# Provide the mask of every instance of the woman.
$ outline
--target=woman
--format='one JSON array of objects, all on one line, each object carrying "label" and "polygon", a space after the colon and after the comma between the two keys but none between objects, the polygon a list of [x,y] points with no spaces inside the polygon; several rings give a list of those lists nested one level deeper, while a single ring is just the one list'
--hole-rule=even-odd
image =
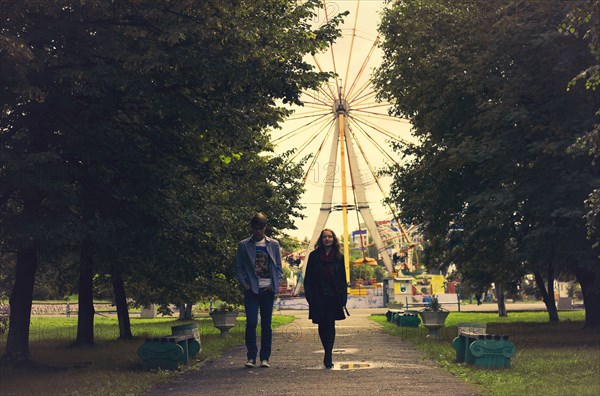
[{"label": "woman", "polygon": [[327,369],[333,368],[332,353],[335,336],[335,321],[345,319],[344,310],[347,300],[347,284],[344,257],[340,250],[340,243],[332,229],[324,229],[321,233],[319,239],[315,245],[315,250],[310,253],[305,274],[304,283],[305,295],[309,305],[309,318],[318,325],[318,333],[324,349],[324,364]]}]

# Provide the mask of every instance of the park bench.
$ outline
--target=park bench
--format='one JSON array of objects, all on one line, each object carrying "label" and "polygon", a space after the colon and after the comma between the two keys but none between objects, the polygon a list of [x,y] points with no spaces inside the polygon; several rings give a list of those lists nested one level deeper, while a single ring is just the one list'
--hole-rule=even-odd
[{"label": "park bench", "polygon": [[421,322],[417,312],[418,311],[391,309],[386,312],[387,321],[395,323],[399,326],[410,327],[418,327]]},{"label": "park bench", "polygon": [[478,323],[459,323],[457,337],[453,340],[452,344],[456,351],[456,362],[464,362],[482,368],[494,369],[510,367],[510,358],[516,353],[516,348],[507,335],[495,335],[486,333],[486,325]]},{"label": "park bench", "polygon": [[388,310],[385,315],[388,322],[394,322],[397,315],[405,313],[404,312],[404,310],[398,309],[388,309]]},{"label": "park bench", "polygon": [[142,359],[145,370],[160,368],[163,369],[176,369],[179,363],[189,364],[189,358],[193,358],[201,349],[200,343],[196,339],[195,334],[172,335],[168,336],[146,338],[144,344],[138,348],[138,356]]}]

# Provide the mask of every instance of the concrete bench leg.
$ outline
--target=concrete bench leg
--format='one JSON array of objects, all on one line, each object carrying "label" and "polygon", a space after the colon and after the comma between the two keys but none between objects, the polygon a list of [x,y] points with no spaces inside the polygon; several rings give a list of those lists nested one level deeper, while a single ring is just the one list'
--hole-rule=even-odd
[{"label": "concrete bench leg", "polygon": [[179,362],[183,356],[184,352],[183,348],[179,345],[175,343],[156,342],[146,341],[137,351],[139,357],[142,359],[145,370],[156,369],[170,369],[172,370],[177,369]]},{"label": "concrete bench leg", "polygon": [[189,355],[190,357],[189,351],[188,342],[189,341],[185,340],[178,343],[176,344],[179,345],[183,350],[183,352],[180,358],[180,362],[185,364],[189,364]]},{"label": "concrete bench leg", "polygon": [[467,341],[465,337],[461,335],[457,337],[452,341],[452,345],[456,351],[456,362],[460,363],[465,361],[465,346]]},{"label": "concrete bench leg", "polygon": [[201,351],[201,344],[195,339],[191,339],[193,340],[188,340],[188,349],[189,355],[192,359],[193,358]]},{"label": "concrete bench leg", "polygon": [[510,340],[489,340],[474,340],[469,347],[469,350],[473,357],[475,366],[488,369],[493,369],[510,368],[510,358],[516,353],[516,347]]}]

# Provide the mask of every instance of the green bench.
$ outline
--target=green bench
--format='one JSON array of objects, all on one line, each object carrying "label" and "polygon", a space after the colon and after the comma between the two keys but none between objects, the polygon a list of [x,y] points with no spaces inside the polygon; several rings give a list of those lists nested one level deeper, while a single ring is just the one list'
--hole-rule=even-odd
[{"label": "green bench", "polygon": [[189,358],[194,358],[201,349],[200,344],[193,334],[185,334],[181,335],[175,335],[158,337],[146,338],[144,344],[137,349],[138,356],[142,359],[145,370],[156,369],[177,369],[179,363],[189,364]]},{"label": "green bench", "polygon": [[418,327],[421,322],[417,311],[407,310],[406,311],[402,310],[389,309],[386,313],[386,317],[388,322],[396,323],[398,326],[409,327]]},{"label": "green bench", "polygon": [[465,362],[480,368],[492,369],[509,368],[511,358],[516,352],[516,348],[507,335],[497,335],[487,334],[485,324],[467,323],[461,323],[458,327],[458,336],[453,340],[452,344],[456,352],[456,362]]},{"label": "green bench", "polygon": [[388,322],[394,322],[397,315],[401,314],[405,311],[398,309],[388,309],[388,310],[385,315]]}]

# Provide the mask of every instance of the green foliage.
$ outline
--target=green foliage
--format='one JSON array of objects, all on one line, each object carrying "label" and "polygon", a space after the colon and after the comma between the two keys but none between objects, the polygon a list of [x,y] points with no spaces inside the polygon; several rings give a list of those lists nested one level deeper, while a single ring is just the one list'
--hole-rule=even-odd
[{"label": "green foliage", "polygon": [[220,301],[215,301],[217,302],[213,302],[212,308],[210,312],[231,312],[240,311],[240,307],[235,305]]},{"label": "green foliage", "polygon": [[351,264],[350,271],[350,279],[351,283],[355,283],[357,279],[368,280],[375,278],[375,270],[373,266],[366,264],[359,265],[359,266]]},{"label": "green foliage", "polygon": [[[477,287],[485,287],[493,282],[504,289],[514,285],[527,271],[576,274],[580,281],[589,281],[586,307],[596,305],[600,300],[600,293],[596,293],[600,279],[597,256],[586,237],[583,202],[600,183],[598,163],[592,165],[585,155],[566,151],[582,134],[593,126],[600,92],[578,88],[574,93],[565,90],[570,79],[583,68],[595,63],[585,44],[572,36],[561,34],[557,28],[569,11],[569,4],[558,1],[530,2],[515,0],[503,2],[416,0],[394,2],[384,14],[380,30],[383,36],[384,60],[374,79],[381,96],[392,103],[396,114],[412,118],[413,132],[420,140],[418,145],[395,147],[408,162],[391,167],[388,172],[395,177],[390,196],[403,211],[402,217],[415,218],[424,225],[425,261],[430,269],[443,269],[454,263],[462,277]],[[600,316],[589,315],[589,324],[600,325]]]},{"label": "green foliage", "polygon": [[[32,245],[39,255],[41,284],[60,294],[74,293],[81,246],[88,242],[96,273],[108,282],[117,271],[123,278],[129,294],[138,304],[187,302],[214,295],[234,303],[242,298],[231,273],[236,243],[248,234],[247,220],[259,209],[268,215],[273,235],[291,227],[301,208],[301,168],[273,154],[266,129],[276,127],[288,111],[275,103],[298,103],[301,90],[315,87],[330,74],[314,70],[302,57],[324,49],[338,36],[339,15],[316,29],[310,27],[318,1],[264,0],[229,3],[188,0],[167,3],[147,0],[115,3],[107,0],[63,2],[61,7],[40,7],[38,0],[24,0],[17,9],[2,10],[3,36],[0,57],[2,71],[0,155],[0,246],[5,253]],[[38,288],[49,298],[54,293]]]},{"label": "green foliage", "polygon": [[290,278],[292,276],[292,272],[289,267],[284,267],[283,270],[283,276],[284,280]]},{"label": "green foliage", "polygon": [[[559,27],[559,32],[567,32],[574,35],[587,43],[590,53],[594,56],[596,63],[579,72],[569,83],[567,90],[571,90],[578,82],[583,81],[586,89],[595,91],[600,85],[600,0],[592,1],[576,1],[572,3],[572,7],[565,20]],[[600,247],[600,188],[595,188],[585,201],[587,210],[586,217],[588,228],[588,237],[594,241],[596,247]],[[588,154],[592,159],[592,164],[598,164],[600,160],[600,123],[596,123],[587,133],[577,139],[572,148]],[[600,108],[595,114],[600,115]]]}]

